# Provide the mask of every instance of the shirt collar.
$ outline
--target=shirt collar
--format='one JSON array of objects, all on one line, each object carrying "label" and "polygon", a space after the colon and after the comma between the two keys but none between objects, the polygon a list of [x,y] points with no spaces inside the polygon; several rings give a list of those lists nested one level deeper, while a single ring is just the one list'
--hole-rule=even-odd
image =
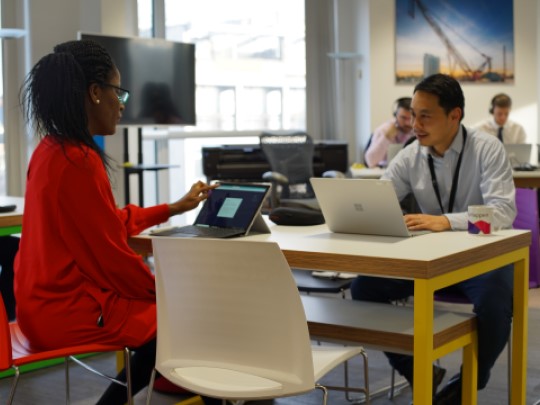
[{"label": "shirt collar", "polygon": [[[497,129],[501,126],[497,123],[493,117],[492,116],[490,120],[490,124],[491,124],[493,128]],[[507,123],[508,123],[508,119],[506,123],[506,124],[502,126],[503,128],[505,128]]]}]

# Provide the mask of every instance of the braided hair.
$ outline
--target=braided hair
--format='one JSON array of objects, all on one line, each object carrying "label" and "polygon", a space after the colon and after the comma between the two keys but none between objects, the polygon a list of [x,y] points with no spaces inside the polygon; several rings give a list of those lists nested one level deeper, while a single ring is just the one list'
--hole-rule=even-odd
[{"label": "braided hair", "polygon": [[32,69],[26,78],[21,89],[20,98],[26,120],[34,124],[38,137],[50,136],[62,146],[68,143],[78,145],[82,148],[87,147],[98,153],[107,169],[110,168],[109,159],[103,151],[96,143],[88,128],[88,118],[85,107],[87,89],[93,83],[105,83],[116,67],[106,49],[95,41],[87,40],[65,42],[54,47],[54,52],[42,57]]}]

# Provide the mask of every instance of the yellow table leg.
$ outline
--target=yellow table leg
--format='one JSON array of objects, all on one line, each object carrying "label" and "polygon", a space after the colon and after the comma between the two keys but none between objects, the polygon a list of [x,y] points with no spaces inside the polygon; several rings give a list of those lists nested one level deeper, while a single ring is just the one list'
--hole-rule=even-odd
[{"label": "yellow table leg", "polygon": [[433,351],[433,328],[434,306],[433,292],[427,280],[419,279],[414,280],[414,378],[413,401],[414,405],[424,405],[431,404],[432,400],[432,391],[433,379],[432,375]]},{"label": "yellow table leg", "polygon": [[514,303],[512,349],[512,391],[511,405],[524,405],[526,402],[526,381],[528,320],[527,318],[528,304],[529,272],[528,249],[523,249],[522,259],[514,263]]},{"label": "yellow table leg", "polygon": [[477,402],[477,388],[478,366],[478,353],[477,349],[478,345],[477,338],[477,332],[474,330],[471,343],[463,348],[463,357],[462,380],[462,405],[475,405]]}]

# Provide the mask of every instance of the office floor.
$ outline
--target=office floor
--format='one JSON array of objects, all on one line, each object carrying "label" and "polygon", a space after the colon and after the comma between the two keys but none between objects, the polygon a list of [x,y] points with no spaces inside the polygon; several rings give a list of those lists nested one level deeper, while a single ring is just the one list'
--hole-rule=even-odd
[{"label": "office floor", "polygon": [[[64,380],[63,365],[21,375],[14,404],[24,405],[45,404],[58,404],[64,402]],[[538,332],[540,328],[540,289],[530,289],[528,378],[527,389],[527,404],[532,404],[540,398],[540,339]],[[75,365],[70,368],[71,403],[77,405],[94,404],[107,386],[107,382]],[[487,388],[479,392],[479,405],[505,404],[507,396],[507,357],[504,351],[493,370],[492,376]],[[390,369],[383,355],[379,351],[368,350],[370,374],[370,386],[372,391],[385,386],[390,382]],[[315,391],[301,396],[268,401],[248,402],[255,405],[309,405],[321,403],[320,392]],[[411,398],[411,390],[406,388],[391,401],[385,395],[374,398],[371,404],[380,405],[409,405]],[[98,355],[89,361],[92,365],[114,374],[115,364],[114,354]],[[460,353],[456,352],[442,359],[441,365],[448,370],[445,381],[459,370]],[[155,393],[151,404],[160,405],[170,405],[177,404],[187,397],[176,395],[167,395]],[[331,391],[329,405],[341,405],[350,404],[341,393]],[[343,381],[342,370],[338,369],[328,375],[323,382],[339,384]],[[8,396],[11,379],[1,379],[0,384],[0,403]],[[351,365],[353,378],[362,378],[361,363],[357,360],[355,364]],[[145,403],[146,389],[136,396],[135,403],[140,405]]]}]

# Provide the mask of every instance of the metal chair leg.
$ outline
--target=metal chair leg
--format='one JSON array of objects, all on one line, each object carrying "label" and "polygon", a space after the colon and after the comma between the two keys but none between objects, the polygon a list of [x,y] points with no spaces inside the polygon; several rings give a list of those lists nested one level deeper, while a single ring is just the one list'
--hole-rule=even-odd
[{"label": "metal chair leg", "polygon": [[131,378],[131,350],[126,347],[123,352],[124,352],[124,364],[126,372],[126,382],[121,381],[111,376],[105,374],[99,371],[75,357],[76,356],[69,356],[69,360],[73,361],[82,367],[95,374],[107,379],[112,382],[120,385],[126,387],[128,396],[127,403],[129,405],[133,405],[133,400]]},{"label": "metal chair leg", "polygon": [[66,404],[69,405],[70,403],[70,388],[69,367],[69,357],[65,357],[64,360],[65,381],[65,388]]},{"label": "metal chair leg", "polygon": [[316,384],[315,388],[321,390],[323,393],[323,405],[327,405],[328,395],[328,390],[323,386],[319,384]]},{"label": "metal chair leg", "polygon": [[16,366],[12,366],[13,370],[14,368],[15,373],[11,388],[9,397],[7,403],[9,405],[11,405],[13,401],[17,385],[20,375],[20,371],[18,367]]},{"label": "metal chair leg", "polygon": [[157,372],[155,368],[152,371],[152,372],[147,392],[146,405],[150,405],[151,398],[156,375]]},{"label": "metal chair leg", "polygon": [[132,382],[131,359],[131,353],[130,349],[126,347],[125,349],[124,347],[124,356],[126,375],[126,383],[128,400],[127,401],[128,405],[132,405],[134,404],[132,391]]}]

